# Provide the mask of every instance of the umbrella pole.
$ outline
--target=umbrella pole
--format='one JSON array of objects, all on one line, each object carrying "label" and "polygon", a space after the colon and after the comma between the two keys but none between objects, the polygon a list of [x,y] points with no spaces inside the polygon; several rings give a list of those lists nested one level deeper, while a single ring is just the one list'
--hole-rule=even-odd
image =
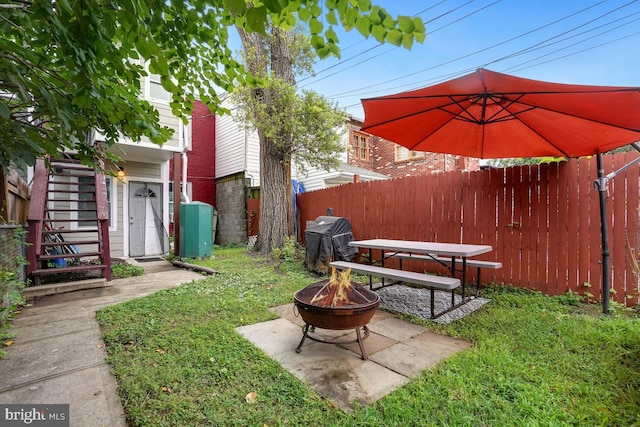
[{"label": "umbrella pole", "polygon": [[599,194],[600,215],[601,227],[602,251],[602,278],[602,294],[603,314],[609,314],[610,290],[611,277],[610,266],[610,256],[608,248],[608,234],[606,218],[606,198],[605,193],[607,190],[607,180],[604,174],[602,153],[598,153],[596,157],[597,163],[597,174],[598,178],[596,184]]}]

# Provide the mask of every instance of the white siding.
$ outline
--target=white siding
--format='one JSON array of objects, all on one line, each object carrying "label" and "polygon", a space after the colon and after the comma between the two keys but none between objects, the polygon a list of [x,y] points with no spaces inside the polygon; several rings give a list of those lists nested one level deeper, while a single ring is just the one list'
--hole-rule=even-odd
[{"label": "white siding", "polygon": [[[216,178],[220,178],[242,172],[245,172],[248,178],[251,178],[251,186],[258,186],[260,170],[259,159],[260,148],[258,136],[256,132],[247,130],[242,126],[230,115],[216,115],[216,135],[215,135],[216,147],[215,159],[216,159]],[[226,99],[222,105],[233,111],[233,108]]]},{"label": "white siding", "polygon": [[[298,173],[294,159],[292,170],[292,175],[304,185],[306,191],[310,191],[327,188],[325,180],[330,178],[339,176],[341,174],[337,171],[326,171],[325,169],[308,166],[307,165],[305,174]],[[345,149],[340,155],[339,159],[342,163],[347,161],[347,149],[349,145],[348,139],[349,135],[347,127],[345,127],[342,132],[342,143]]]}]

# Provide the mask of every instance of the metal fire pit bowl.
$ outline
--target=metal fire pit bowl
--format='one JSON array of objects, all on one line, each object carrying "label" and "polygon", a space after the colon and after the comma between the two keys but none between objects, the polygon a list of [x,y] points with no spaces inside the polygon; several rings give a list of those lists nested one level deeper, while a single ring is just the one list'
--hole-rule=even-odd
[{"label": "metal fire pit bowl", "polygon": [[[299,354],[306,338],[319,342],[333,344],[346,344],[355,342],[359,344],[362,359],[366,361],[368,357],[362,341],[370,335],[367,325],[378,307],[380,298],[378,294],[365,288],[361,284],[353,283],[352,304],[341,307],[324,307],[310,304],[311,300],[328,281],[323,281],[308,286],[294,294],[294,300],[295,306],[305,323],[303,330],[303,337],[295,351]],[[342,330],[355,329],[357,338],[349,341],[331,341],[312,336],[308,333],[316,328],[335,330]]]}]

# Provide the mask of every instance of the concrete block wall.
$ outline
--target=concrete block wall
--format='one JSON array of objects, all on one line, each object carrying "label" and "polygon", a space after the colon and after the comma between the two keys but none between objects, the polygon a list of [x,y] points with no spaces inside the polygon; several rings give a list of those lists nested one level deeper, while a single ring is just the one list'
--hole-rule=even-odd
[{"label": "concrete block wall", "polygon": [[218,213],[218,220],[216,234],[216,243],[223,245],[244,245],[247,241],[247,225],[246,202],[245,179],[244,174],[240,173],[228,177],[216,179],[216,206]]}]

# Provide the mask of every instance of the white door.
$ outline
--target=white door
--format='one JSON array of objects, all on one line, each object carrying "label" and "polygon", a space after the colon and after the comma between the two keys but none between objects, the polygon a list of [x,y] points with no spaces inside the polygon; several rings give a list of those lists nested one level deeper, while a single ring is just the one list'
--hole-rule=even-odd
[{"label": "white door", "polygon": [[130,184],[130,199],[129,203],[130,217],[130,235],[129,233],[130,256],[135,257],[143,256],[160,255],[165,254],[165,233],[162,221],[162,185],[159,183],[152,183],[136,182],[132,181]]}]

